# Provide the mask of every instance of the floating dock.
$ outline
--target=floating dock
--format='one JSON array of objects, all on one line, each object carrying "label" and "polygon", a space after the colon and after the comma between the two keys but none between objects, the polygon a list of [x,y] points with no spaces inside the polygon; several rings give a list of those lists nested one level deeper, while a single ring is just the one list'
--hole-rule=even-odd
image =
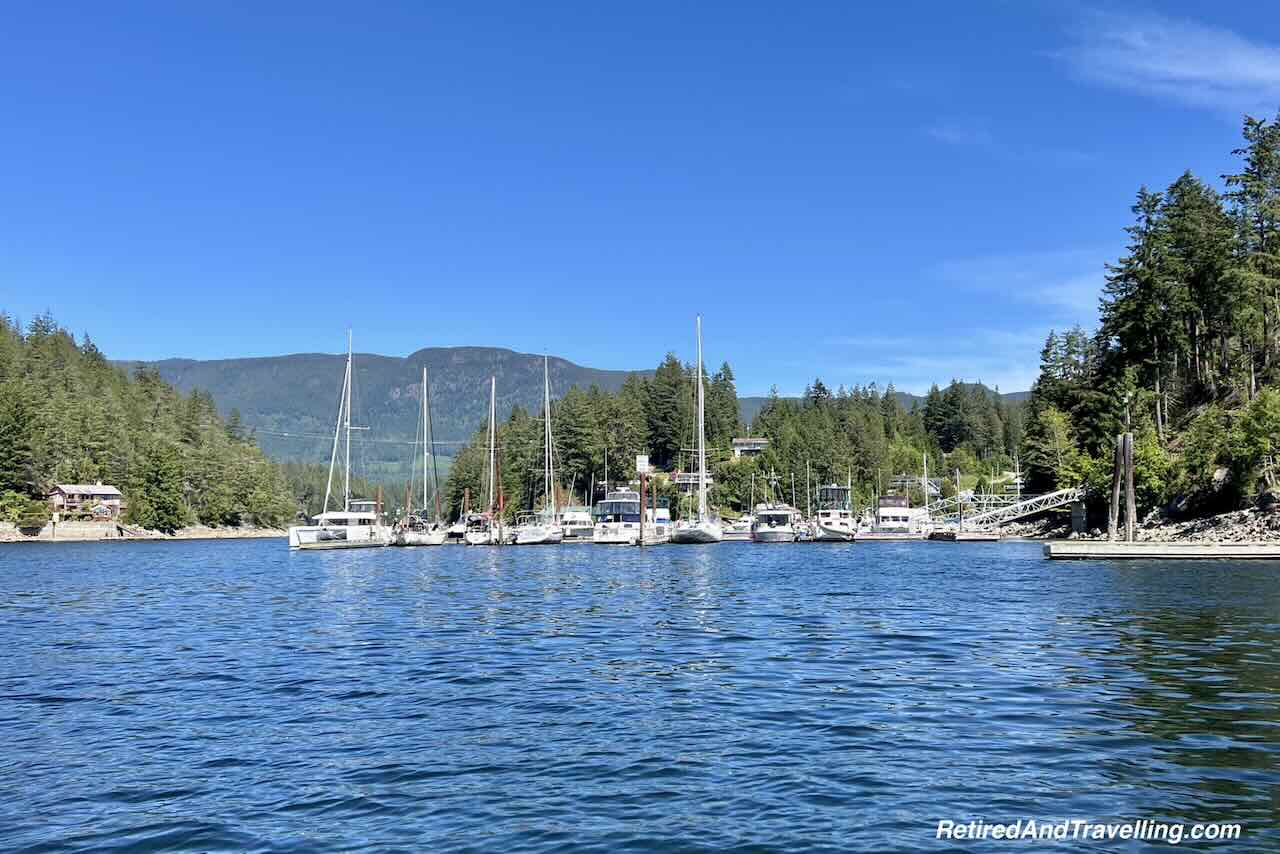
[{"label": "floating dock", "polygon": [[1234,560],[1280,560],[1280,543],[1201,543],[1179,542],[1122,542],[1067,540],[1045,543],[1044,555],[1047,559],[1060,560],[1169,559]]},{"label": "floating dock", "polygon": [[1001,538],[1001,534],[997,531],[942,531],[931,533],[930,539],[938,541],[953,542],[998,542]]}]

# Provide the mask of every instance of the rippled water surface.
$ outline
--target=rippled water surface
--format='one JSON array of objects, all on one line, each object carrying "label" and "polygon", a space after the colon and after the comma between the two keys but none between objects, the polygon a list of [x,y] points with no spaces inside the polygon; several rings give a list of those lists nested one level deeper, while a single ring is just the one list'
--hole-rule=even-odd
[{"label": "rippled water surface", "polygon": [[282,541],[0,546],[0,847],[6,850],[467,849],[479,851],[906,850],[931,847],[938,819],[1151,818],[1245,822],[1245,840],[1216,850],[1280,850],[1280,566],[1258,563],[1050,564],[1033,543],[661,547],[442,548],[289,554]]}]

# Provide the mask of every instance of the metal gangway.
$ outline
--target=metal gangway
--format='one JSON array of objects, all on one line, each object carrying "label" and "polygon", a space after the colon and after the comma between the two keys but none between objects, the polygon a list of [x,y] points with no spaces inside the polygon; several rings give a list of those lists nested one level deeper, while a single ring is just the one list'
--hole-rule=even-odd
[{"label": "metal gangway", "polygon": [[964,530],[990,530],[1012,521],[1070,504],[1083,498],[1083,489],[1078,486],[1044,494],[1024,496],[978,494],[964,497],[964,513],[962,517],[956,497],[942,499],[927,506],[933,522],[945,525],[958,526],[962,520]]}]

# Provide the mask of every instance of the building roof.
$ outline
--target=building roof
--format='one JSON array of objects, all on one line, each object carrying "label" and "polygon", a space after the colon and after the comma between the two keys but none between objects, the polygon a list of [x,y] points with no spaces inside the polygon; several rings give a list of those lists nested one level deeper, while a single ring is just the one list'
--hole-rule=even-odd
[{"label": "building roof", "polygon": [[744,437],[740,438],[732,438],[732,445],[757,445],[755,444],[767,445],[770,440],[766,437]]},{"label": "building roof", "polygon": [[66,494],[80,494],[96,496],[119,496],[123,494],[114,486],[99,484],[90,485],[82,484],[56,484],[55,489]]}]

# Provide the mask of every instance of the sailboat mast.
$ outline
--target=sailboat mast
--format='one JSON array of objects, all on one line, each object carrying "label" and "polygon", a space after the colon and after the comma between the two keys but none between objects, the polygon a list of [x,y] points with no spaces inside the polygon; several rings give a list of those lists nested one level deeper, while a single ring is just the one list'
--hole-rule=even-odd
[{"label": "sailboat mast", "polygon": [[699,523],[707,520],[706,478],[703,371],[702,366],[702,349],[701,318],[698,314],[696,323],[697,335],[697,366],[696,370],[697,390],[698,448],[699,505],[698,512]]},{"label": "sailboat mast", "polygon": [[422,365],[422,516],[426,516],[426,455],[432,452],[425,439],[428,434],[426,427],[426,365]]},{"label": "sailboat mast", "polygon": [[488,508],[491,515],[496,501],[496,484],[495,480],[496,458],[496,375],[491,380],[491,395],[489,419],[489,449],[490,453],[489,468],[488,498],[489,504]]},{"label": "sailboat mast", "polygon": [[324,502],[322,509],[322,514],[327,512],[332,490],[332,483],[338,455],[340,437],[348,391],[347,375],[344,371],[344,378],[335,426],[335,430],[331,452],[331,459],[327,481]]},{"label": "sailboat mast", "polygon": [[549,379],[549,358],[544,354],[544,403],[545,463],[545,483],[546,495],[544,504],[551,509],[552,521],[555,521],[557,514],[555,491],[553,441],[551,426]]},{"label": "sailboat mast", "polygon": [[345,422],[345,454],[344,477],[344,511],[349,511],[351,494],[350,485],[351,418],[352,378],[352,334],[349,329],[348,338],[348,348],[345,383],[346,393]]},{"label": "sailboat mast", "polygon": [[432,493],[435,505],[435,521],[440,524],[441,520],[437,465],[434,453],[434,437],[429,398],[429,388],[425,364],[423,370],[423,386],[424,408],[426,428],[426,448],[430,459],[432,472]]}]

